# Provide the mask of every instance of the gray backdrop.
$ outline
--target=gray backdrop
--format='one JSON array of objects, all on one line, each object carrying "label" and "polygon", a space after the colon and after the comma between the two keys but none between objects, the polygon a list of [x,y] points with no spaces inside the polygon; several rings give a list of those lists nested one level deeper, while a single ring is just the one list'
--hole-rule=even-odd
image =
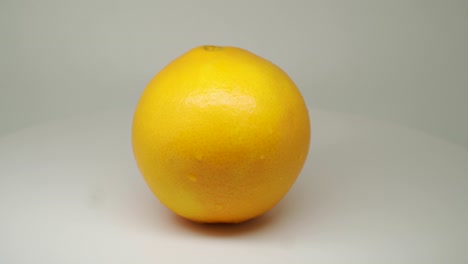
[{"label": "gray backdrop", "polygon": [[76,1],[60,0],[0,0],[0,134],[10,133],[24,127],[71,115],[91,113],[118,107],[133,107],[147,83],[157,71],[175,57],[195,46],[205,44],[228,45],[243,47],[271,60],[287,71],[301,89],[311,110],[318,107],[330,111],[349,112],[403,124],[468,147],[468,1],[380,1],[370,0],[342,1],[249,1],[245,0],[219,1],[185,1],[135,0],[131,1],[87,0]]}]

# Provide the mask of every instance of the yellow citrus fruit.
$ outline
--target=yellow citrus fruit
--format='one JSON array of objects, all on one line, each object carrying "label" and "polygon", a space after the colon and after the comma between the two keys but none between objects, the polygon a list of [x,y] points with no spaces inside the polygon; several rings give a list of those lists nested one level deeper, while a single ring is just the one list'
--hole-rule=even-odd
[{"label": "yellow citrus fruit", "polygon": [[152,79],[142,94],[134,114],[132,133],[132,145],[137,164],[149,187],[164,205],[180,216],[197,222],[214,223],[237,223],[259,216],[275,206],[290,189],[301,170],[309,150],[310,128],[308,112],[302,95],[287,74],[274,64],[246,50],[234,47],[202,46],[190,50],[167,65]]}]

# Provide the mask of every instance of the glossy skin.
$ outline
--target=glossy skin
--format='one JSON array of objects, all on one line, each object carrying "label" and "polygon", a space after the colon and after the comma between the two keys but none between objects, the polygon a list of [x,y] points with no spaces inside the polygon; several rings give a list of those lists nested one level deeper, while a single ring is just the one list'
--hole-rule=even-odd
[{"label": "glossy skin", "polygon": [[178,215],[194,221],[212,223],[218,222],[237,223],[259,216],[275,206],[291,188],[302,168],[308,152],[310,137],[310,127],[308,113],[304,100],[292,80],[276,65],[243,49],[231,47],[202,46],[191,50],[169,64],[151,80],[141,97],[134,115],[132,134],[133,150],[138,166],[148,185],[161,202]]}]

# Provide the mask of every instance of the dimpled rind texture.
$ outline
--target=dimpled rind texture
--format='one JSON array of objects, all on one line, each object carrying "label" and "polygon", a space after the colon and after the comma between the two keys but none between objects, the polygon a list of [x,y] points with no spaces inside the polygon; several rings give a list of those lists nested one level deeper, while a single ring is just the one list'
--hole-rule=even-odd
[{"label": "dimpled rind texture", "polygon": [[310,139],[310,126],[307,108],[302,96],[296,86],[286,73],[269,61],[243,49],[232,47],[202,46],[191,50],[171,62],[152,79],[144,91],[135,111],[132,129],[132,142],[135,159],[140,170],[148,185],[158,199],[173,212],[192,221],[208,223],[238,223],[261,215],[275,206],[291,188],[302,168],[308,154]]}]

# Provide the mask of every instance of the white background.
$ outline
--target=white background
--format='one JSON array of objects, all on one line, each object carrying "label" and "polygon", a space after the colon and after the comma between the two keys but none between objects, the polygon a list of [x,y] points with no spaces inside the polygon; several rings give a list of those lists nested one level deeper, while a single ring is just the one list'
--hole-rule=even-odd
[{"label": "white background", "polygon": [[119,107],[133,107],[148,81],[167,63],[192,47],[204,44],[231,45],[246,48],[276,63],[290,74],[302,91],[309,107],[368,116],[423,130],[431,134],[468,147],[468,1],[376,1],[370,0],[344,1],[208,1],[171,1],[145,0],[123,1],[1,0],[0,5],[0,135],[43,121]]},{"label": "white background", "polygon": [[237,225],[204,225],[192,223],[177,217],[155,199],[135,166],[129,141],[132,113],[126,109],[103,114],[67,119],[63,121],[40,125],[0,138],[0,264],[41,263],[45,264],[82,263],[90,264],[219,263],[227,264],[249,263],[282,264],[286,263],[367,264],[463,264],[468,263],[466,248],[468,244],[468,206],[468,150],[412,129],[348,114],[311,111],[311,117],[315,125],[311,147],[308,159],[296,183],[286,197],[272,210],[262,217]]}]

